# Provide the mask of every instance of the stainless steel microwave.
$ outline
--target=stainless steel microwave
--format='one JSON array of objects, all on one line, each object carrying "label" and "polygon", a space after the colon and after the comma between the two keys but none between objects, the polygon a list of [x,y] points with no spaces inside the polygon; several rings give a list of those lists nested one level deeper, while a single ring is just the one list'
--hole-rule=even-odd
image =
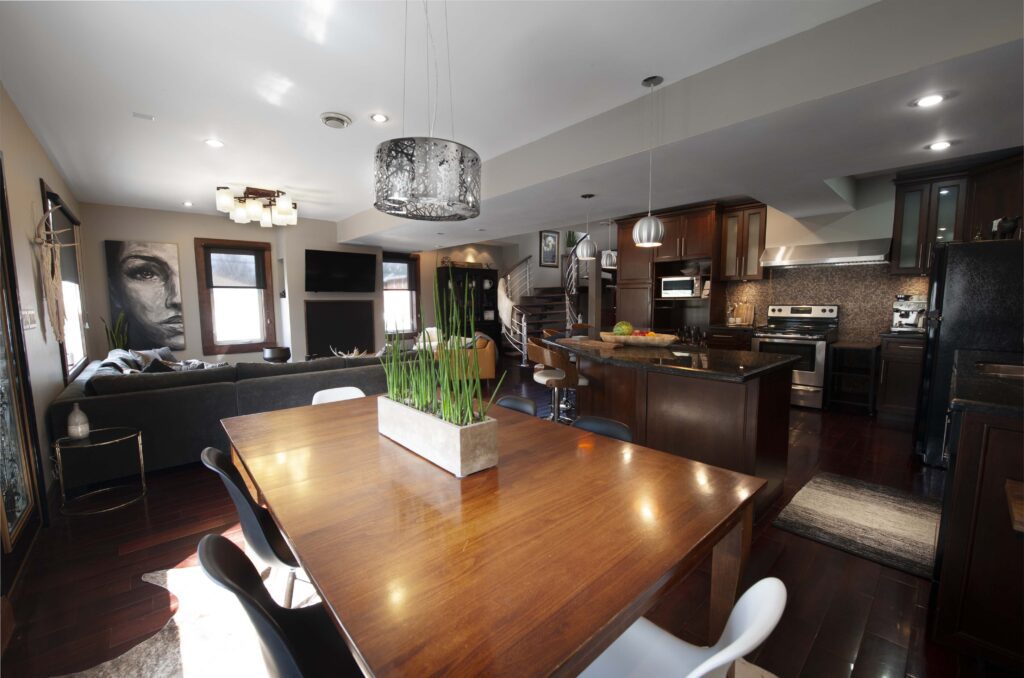
[{"label": "stainless steel microwave", "polygon": [[676,298],[701,297],[701,278],[698,276],[679,276],[677,277],[666,277],[660,278],[660,298]]}]

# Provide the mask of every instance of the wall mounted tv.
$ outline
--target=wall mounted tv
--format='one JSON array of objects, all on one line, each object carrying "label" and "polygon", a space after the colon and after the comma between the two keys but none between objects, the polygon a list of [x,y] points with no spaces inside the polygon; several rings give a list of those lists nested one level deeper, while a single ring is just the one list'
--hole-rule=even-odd
[{"label": "wall mounted tv", "polygon": [[305,291],[310,292],[376,292],[377,264],[377,255],[350,252],[311,250],[306,249],[305,254]]}]

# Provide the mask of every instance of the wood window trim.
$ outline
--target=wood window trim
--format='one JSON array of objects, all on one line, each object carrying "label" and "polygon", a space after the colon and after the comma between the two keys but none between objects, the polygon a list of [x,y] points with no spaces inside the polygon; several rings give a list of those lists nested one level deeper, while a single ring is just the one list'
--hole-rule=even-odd
[{"label": "wood window trim", "polygon": [[[195,238],[194,243],[200,315],[200,322],[202,346],[204,355],[217,355],[258,352],[265,348],[277,345],[276,332],[275,296],[273,290],[273,278],[271,245],[267,242],[244,241],[217,239]],[[209,247],[247,251],[261,251],[263,255],[263,262],[266,284],[263,297],[264,315],[266,322],[266,341],[241,344],[217,344],[214,339],[214,331],[212,311],[212,291],[207,285],[207,274],[205,262],[205,250]]]},{"label": "wood window trim", "polygon": [[[44,179],[40,178],[40,185],[43,213],[48,210],[51,201],[61,203],[58,209],[72,225],[76,245],[74,250],[78,271],[80,289],[79,293],[83,316],[86,316],[84,288],[84,273],[82,268],[80,231],[81,221],[55,191],[51,189]],[[83,356],[75,365],[68,365],[67,353],[64,342],[58,342],[63,376],[65,385],[69,384],[80,375],[89,362],[87,337],[83,337],[86,339],[83,345]],[[52,216],[48,221],[48,228],[53,230]]]}]

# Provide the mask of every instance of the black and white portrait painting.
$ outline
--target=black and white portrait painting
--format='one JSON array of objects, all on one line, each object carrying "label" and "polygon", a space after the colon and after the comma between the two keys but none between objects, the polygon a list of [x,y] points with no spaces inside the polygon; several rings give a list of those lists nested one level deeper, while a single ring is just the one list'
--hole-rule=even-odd
[{"label": "black and white portrait painting", "polygon": [[178,244],[135,241],[109,241],[105,241],[109,288],[111,323],[115,322],[123,311],[127,325],[129,349],[144,350],[165,346],[177,350],[185,349],[185,340],[181,298]]}]

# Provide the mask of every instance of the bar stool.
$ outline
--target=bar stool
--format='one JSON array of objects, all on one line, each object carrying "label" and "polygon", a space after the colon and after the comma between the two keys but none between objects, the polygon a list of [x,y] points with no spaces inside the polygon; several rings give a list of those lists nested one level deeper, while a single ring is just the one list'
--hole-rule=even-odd
[{"label": "bar stool", "polygon": [[527,357],[535,364],[533,377],[535,381],[551,390],[551,412],[550,419],[556,421],[561,420],[560,411],[561,389],[568,385],[570,381],[575,382],[575,366],[570,363],[559,353],[554,351],[536,337],[530,337],[527,346]]},{"label": "bar stool", "polygon": [[578,387],[585,387],[589,385],[589,382],[585,376],[579,372],[577,365],[576,355],[566,349],[559,346],[553,346],[551,349],[562,356],[564,360],[570,364],[572,368],[567,377],[567,384],[563,387],[562,394],[562,399],[560,403],[560,420],[571,422],[572,418],[561,415],[562,410],[575,409],[577,403]]}]

